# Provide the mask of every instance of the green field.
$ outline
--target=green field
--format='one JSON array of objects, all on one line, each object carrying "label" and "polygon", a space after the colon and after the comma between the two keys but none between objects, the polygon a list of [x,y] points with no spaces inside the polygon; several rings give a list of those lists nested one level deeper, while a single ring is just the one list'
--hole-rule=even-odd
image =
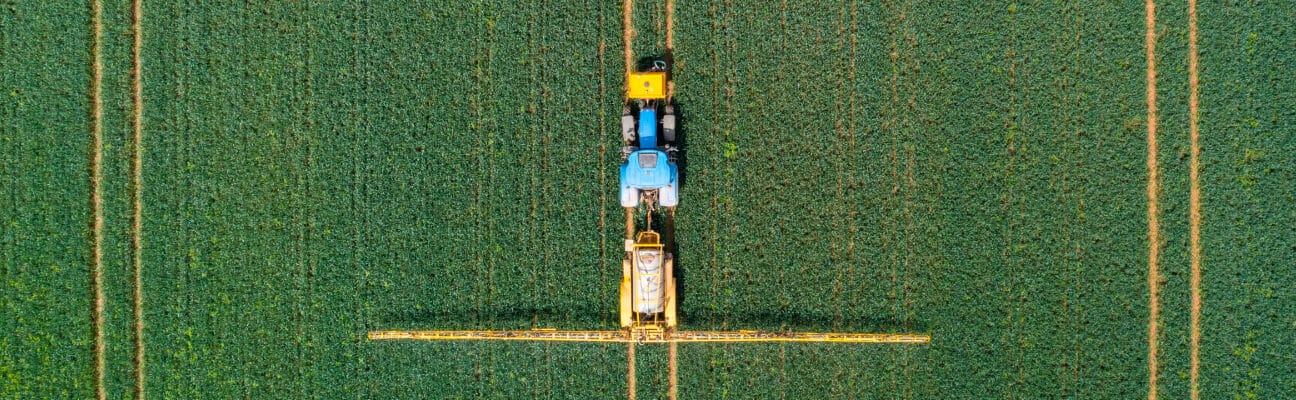
[{"label": "green field", "polygon": [[[146,398],[624,398],[627,364],[625,345],[371,342],[363,337],[371,329],[615,329],[624,226],[617,200],[618,127],[625,75],[621,2],[594,0],[499,1],[207,2],[143,2],[142,275]],[[687,344],[679,346],[679,398],[1095,398],[1144,398],[1149,390],[1149,195],[1145,3],[1137,1],[891,2],[843,0],[741,2],[677,0],[674,9],[674,83],[681,114],[684,178],[676,223],[681,317],[686,328],[929,333],[931,345]],[[103,0],[97,19],[93,3],[0,1],[0,371],[0,399],[93,398],[98,387],[93,312],[94,209],[102,214],[104,389],[109,399],[135,396],[132,237],[132,25],[129,0]],[[1199,380],[1202,399],[1285,398],[1296,389],[1296,127],[1296,52],[1296,5],[1254,1],[1199,4],[1202,298]],[[1190,397],[1189,17],[1187,3],[1156,0],[1160,258],[1159,397]],[[665,46],[664,1],[636,0],[634,58],[661,56]],[[666,347],[640,346],[636,359],[638,398],[666,398]],[[94,58],[100,59],[101,108],[91,103]],[[101,146],[93,146],[95,114],[100,115]]]}]

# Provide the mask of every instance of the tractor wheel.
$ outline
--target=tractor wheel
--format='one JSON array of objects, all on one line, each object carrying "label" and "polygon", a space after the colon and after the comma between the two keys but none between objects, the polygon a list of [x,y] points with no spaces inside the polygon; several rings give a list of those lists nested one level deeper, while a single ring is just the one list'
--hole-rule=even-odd
[{"label": "tractor wheel", "polygon": [[622,130],[623,142],[628,145],[633,144],[636,138],[636,134],[635,119],[633,115],[626,114],[621,117],[622,121]]},{"label": "tractor wheel", "polygon": [[662,124],[662,136],[666,143],[675,143],[676,118],[673,112],[673,106],[667,105],[665,108],[666,111],[661,120]]}]

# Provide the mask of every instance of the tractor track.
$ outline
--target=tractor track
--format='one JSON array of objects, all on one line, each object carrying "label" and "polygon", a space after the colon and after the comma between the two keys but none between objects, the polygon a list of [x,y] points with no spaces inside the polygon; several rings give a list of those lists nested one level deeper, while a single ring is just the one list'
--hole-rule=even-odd
[{"label": "tractor track", "polygon": [[635,363],[636,365],[635,356],[635,343],[630,341],[627,345],[627,361],[628,359],[627,385],[628,399],[633,400],[636,398]]},{"label": "tractor track", "polygon": [[93,369],[95,377],[94,386],[97,400],[106,399],[105,378],[105,342],[103,314],[105,300],[102,286],[104,270],[103,265],[103,233],[104,219],[102,201],[103,118],[102,95],[103,66],[101,58],[103,24],[101,19],[102,5],[99,0],[91,0],[89,4],[91,40],[89,51],[90,64],[87,70],[90,76],[89,89],[89,160],[89,237],[90,255],[89,264],[91,300],[91,327],[93,339]]},{"label": "tractor track", "polygon": [[1147,64],[1147,87],[1146,91],[1147,113],[1147,158],[1148,180],[1147,186],[1148,206],[1148,279],[1149,301],[1148,342],[1148,400],[1156,400],[1158,396],[1158,349],[1160,316],[1159,311],[1159,249],[1160,245],[1159,228],[1159,208],[1158,199],[1160,188],[1157,140],[1157,124],[1158,120],[1157,107],[1155,48],[1156,37],[1155,0],[1145,0],[1145,22],[1146,28],[1145,45]]},{"label": "tractor track", "polygon": [[674,0],[665,0],[665,46],[667,51],[674,49],[673,40],[673,24]]},{"label": "tractor track", "polygon": [[677,372],[677,343],[673,342],[668,344],[668,400],[676,400],[678,391]]},{"label": "tractor track", "polygon": [[635,32],[632,21],[634,0],[623,0],[623,4],[622,8],[623,12],[622,18],[623,22],[623,48],[625,60],[625,68],[624,72],[628,73],[633,70],[634,63],[633,58],[634,54],[632,46]]},{"label": "tractor track", "polygon": [[143,45],[142,36],[142,0],[133,0],[130,13],[132,39],[130,72],[132,109],[131,118],[132,133],[130,143],[130,153],[131,241],[130,246],[133,293],[132,297],[134,354],[133,363],[135,378],[134,397],[139,400],[144,400],[145,380],[145,344],[143,326],[143,298],[142,275],[143,268],[142,257],[142,213],[143,181],[142,169],[143,109],[144,102],[142,92],[143,79],[141,54]]},{"label": "tractor track", "polygon": [[1201,277],[1201,245],[1200,241],[1201,219],[1201,188],[1199,178],[1200,165],[1199,124],[1199,100],[1198,51],[1197,42],[1198,38],[1196,0],[1188,0],[1189,46],[1189,122],[1190,144],[1190,282],[1191,299],[1190,325],[1190,400],[1199,400],[1199,364],[1201,295],[1200,291]]},{"label": "tractor track", "polygon": [[[666,56],[670,63],[670,68],[674,70],[674,41],[673,30],[674,24],[673,20],[674,14],[674,0],[665,0],[665,46]],[[667,83],[666,92],[668,103],[674,96],[674,72],[670,71],[671,76]],[[670,398],[675,399],[672,395]]]}]

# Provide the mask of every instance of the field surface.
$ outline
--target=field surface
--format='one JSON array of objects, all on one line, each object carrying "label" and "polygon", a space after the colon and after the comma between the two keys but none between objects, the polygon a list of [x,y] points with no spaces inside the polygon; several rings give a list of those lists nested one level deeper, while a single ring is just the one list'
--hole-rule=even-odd
[{"label": "field surface", "polygon": [[[815,399],[1072,398],[1286,398],[1296,392],[1296,250],[1296,51],[1296,6],[1277,2],[1058,1],[627,1],[577,0],[499,1],[236,2],[95,0],[0,3],[0,398],[625,398],[626,345],[370,342],[363,335],[373,329],[615,329],[624,225],[616,195],[625,66],[671,52],[683,147],[683,187],[675,224],[681,317],[686,328],[929,333],[931,345],[686,344],[678,347],[678,397]],[[640,345],[634,358],[637,399],[667,398],[667,348]]]}]

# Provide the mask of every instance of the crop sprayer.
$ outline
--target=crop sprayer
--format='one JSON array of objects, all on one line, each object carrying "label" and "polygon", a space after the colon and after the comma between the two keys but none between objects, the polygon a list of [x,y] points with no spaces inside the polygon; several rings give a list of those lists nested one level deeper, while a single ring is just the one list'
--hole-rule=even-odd
[{"label": "crop sprayer", "polygon": [[[670,71],[665,61],[656,61],[643,71],[629,71],[626,77],[626,98],[621,117],[621,136],[624,142],[619,173],[619,199],[626,215],[625,257],[621,264],[622,274],[620,285],[620,330],[562,330],[547,328],[524,330],[387,330],[368,332],[369,340],[419,340],[432,341],[465,340],[574,342],[620,342],[629,344],[630,371],[628,375],[632,398],[634,389],[634,346],[641,344],[667,343],[671,345],[672,361],[676,343],[719,342],[782,342],[927,344],[931,338],[925,334],[845,333],[740,330],[736,331],[697,331],[679,330],[677,286],[669,238],[662,233],[673,234],[675,209],[680,203],[680,169],[677,163],[680,149],[676,147],[676,109],[668,89]],[[660,213],[664,222],[662,232],[653,229],[653,216]],[[641,214],[645,223],[641,229],[635,226]]]}]

